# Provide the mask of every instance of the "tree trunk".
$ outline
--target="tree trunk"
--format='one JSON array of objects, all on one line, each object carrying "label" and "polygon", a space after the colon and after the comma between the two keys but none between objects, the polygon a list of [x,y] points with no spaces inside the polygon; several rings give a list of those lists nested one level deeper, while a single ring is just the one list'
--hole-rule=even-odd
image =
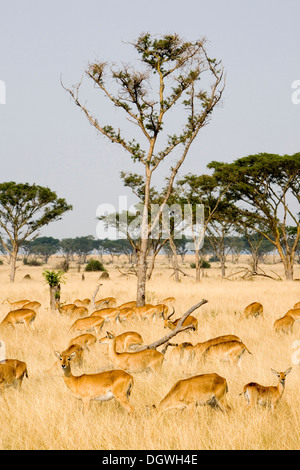
[{"label": "tree trunk", "polygon": [[172,257],[172,263],[173,265],[175,282],[180,282],[179,273],[178,257],[177,256],[176,246],[173,240],[173,237],[170,235],[169,241],[170,247],[172,251],[173,256]]},{"label": "tree trunk", "polygon": [[146,283],[147,261],[146,263],[147,255],[147,251],[148,239],[142,239],[141,241],[140,250],[138,255],[137,270],[137,306],[145,306],[146,290]]},{"label": "tree trunk", "polygon": [[51,312],[54,312],[56,309],[56,305],[60,303],[60,299],[61,287],[59,283],[57,286],[50,287],[50,308]]},{"label": "tree trunk", "polygon": [[11,267],[10,278],[10,282],[14,282],[15,281],[16,263],[17,259],[18,249],[17,247],[13,247],[13,250],[11,254]]},{"label": "tree trunk", "polygon": [[221,256],[221,274],[222,278],[225,278],[225,272],[226,268],[225,264],[226,258],[225,256]]},{"label": "tree trunk", "polygon": [[197,248],[195,251],[195,255],[196,273],[196,279],[195,277],[196,282],[200,282],[201,278],[201,263],[199,251]]}]

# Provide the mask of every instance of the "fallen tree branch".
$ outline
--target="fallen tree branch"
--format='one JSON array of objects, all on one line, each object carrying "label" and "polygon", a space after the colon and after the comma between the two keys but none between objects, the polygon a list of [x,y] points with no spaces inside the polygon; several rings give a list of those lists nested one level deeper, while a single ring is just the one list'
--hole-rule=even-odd
[{"label": "fallen tree branch", "polygon": [[179,333],[188,329],[192,327],[190,326],[186,327],[182,327],[183,324],[185,320],[190,314],[203,305],[208,302],[207,300],[203,299],[203,300],[192,307],[186,312],[183,315],[177,325],[175,329],[165,336],[149,345],[144,345],[134,351],[136,352],[148,349],[155,349],[168,341],[173,337]]}]

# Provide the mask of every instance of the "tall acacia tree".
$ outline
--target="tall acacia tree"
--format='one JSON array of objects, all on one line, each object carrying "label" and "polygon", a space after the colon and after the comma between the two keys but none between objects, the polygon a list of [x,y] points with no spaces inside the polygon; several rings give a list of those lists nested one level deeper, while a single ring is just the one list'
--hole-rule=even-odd
[{"label": "tall acacia tree", "polygon": [[72,206],[67,204],[65,200],[57,197],[56,193],[47,188],[42,186],[11,182],[0,184],[0,242],[6,251],[10,254],[11,260],[11,268],[10,279],[12,283],[15,279],[16,261],[20,246],[25,242],[38,236],[40,229],[51,222],[60,219],[63,213],[72,209]]},{"label": "tall acacia tree", "polygon": [[228,196],[234,202],[237,212],[237,219],[238,225],[255,230],[276,247],[284,267],[286,279],[292,280],[295,255],[300,236],[299,208],[300,196],[300,153],[280,156],[275,154],[262,153],[241,158],[231,163],[212,162],[207,166],[214,170],[214,177],[221,183],[229,183]]},{"label": "tall acacia tree", "polygon": [[[139,71],[131,65],[123,65],[119,68],[98,61],[90,64],[86,71],[87,76],[98,90],[105,96],[114,107],[120,110],[127,119],[126,124],[114,127],[110,124],[102,124],[89,110],[79,96],[80,84],[70,89],[64,87],[84,113],[91,125],[113,143],[117,143],[126,151],[133,161],[139,163],[143,169],[144,185],[144,205],[141,226],[141,241],[137,266],[137,304],[141,306],[145,304],[146,274],[147,267],[146,262],[148,241],[170,196],[175,178],[201,128],[208,124],[213,110],[221,98],[224,87],[224,74],[222,64],[215,59],[210,59],[207,54],[205,38],[192,42],[187,42],[175,34],[154,38],[148,33],[140,36],[133,44],[139,58]],[[164,166],[166,159],[169,159],[168,182],[160,210],[154,219],[149,221],[152,179],[154,172]],[[130,121],[140,137],[124,137],[124,130]],[[101,120],[105,117],[103,112]]]}]

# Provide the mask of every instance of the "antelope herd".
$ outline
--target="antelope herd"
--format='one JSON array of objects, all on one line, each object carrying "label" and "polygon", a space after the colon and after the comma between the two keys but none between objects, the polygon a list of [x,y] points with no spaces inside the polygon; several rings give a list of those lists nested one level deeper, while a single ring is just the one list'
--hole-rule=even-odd
[{"label": "antelope herd", "polygon": [[[174,343],[169,340],[179,333],[185,331],[190,332],[191,337],[198,328],[198,319],[188,313],[172,321],[171,318],[175,312],[176,299],[172,296],[161,300],[156,304],[148,304],[139,308],[134,300],[119,304],[115,297],[107,297],[96,301],[88,298],[82,300],[78,299],[71,303],[57,303],[56,310],[59,315],[73,320],[65,335],[77,332],[77,336],[71,338],[63,351],[53,351],[57,358],[53,367],[61,366],[63,380],[74,396],[83,402],[83,411],[87,412],[91,400],[106,401],[115,398],[129,414],[135,410],[129,400],[134,384],[134,373],[150,372],[159,376],[165,363],[175,364],[185,367],[192,366],[197,370],[207,363],[228,362],[234,367],[241,367],[241,361],[245,353],[253,356],[256,351],[250,351],[239,336],[232,334],[214,337],[195,344],[190,342]],[[216,373],[206,373],[185,378],[176,382],[158,406],[153,405],[150,409],[159,414],[171,408],[188,408],[192,414],[197,405],[207,405],[226,412],[232,409],[227,402],[228,381]],[[278,377],[278,386],[264,386],[254,382],[247,383],[240,394],[244,396],[247,402],[247,408],[252,408],[257,405],[268,405],[273,411],[284,391],[286,375],[291,372],[291,367],[284,372],[271,371]],[[10,328],[17,329],[21,323],[30,331],[34,329],[33,323],[37,316],[41,305],[38,301],[27,300],[17,300],[13,302],[6,298],[2,305],[8,305],[8,312],[0,324],[0,331]],[[7,386],[13,386],[20,389],[24,377],[28,377],[27,364],[17,359],[8,359],[4,357],[0,362],[0,390],[2,394]],[[73,375],[72,370],[73,366],[83,367],[84,361],[84,353],[97,345],[104,350],[113,369],[91,374]],[[126,329],[127,321],[146,322],[161,322],[162,326],[170,331],[160,342],[146,345],[140,333]],[[281,317],[274,322],[273,329],[276,334],[292,334],[294,323],[300,319],[300,302],[298,302]],[[241,317],[246,321],[256,321],[263,316],[263,305],[259,302],[253,302],[243,309]],[[111,329],[111,325],[125,326],[125,331],[118,335]],[[161,352],[156,347],[163,345]]]}]

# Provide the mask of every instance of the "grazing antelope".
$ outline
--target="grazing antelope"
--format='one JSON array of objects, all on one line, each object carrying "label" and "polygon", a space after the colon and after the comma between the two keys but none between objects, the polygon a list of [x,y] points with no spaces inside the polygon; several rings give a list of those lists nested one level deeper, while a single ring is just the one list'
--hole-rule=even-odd
[{"label": "grazing antelope", "polygon": [[9,304],[10,307],[10,311],[15,310],[21,308],[26,304],[30,302],[30,300],[21,300],[12,302],[11,303],[7,297],[2,303],[3,304]]},{"label": "grazing antelope", "polygon": [[91,304],[91,300],[87,298],[82,300],[78,299],[74,300],[73,304],[74,303],[77,307],[86,307],[87,309],[89,308]]},{"label": "grazing antelope", "polygon": [[246,319],[251,318],[256,318],[259,316],[263,317],[263,306],[261,303],[257,302],[254,302],[250,304],[244,309],[243,314]]},{"label": "grazing antelope", "polygon": [[169,307],[174,307],[174,305],[176,301],[175,297],[169,297],[164,299],[163,299],[157,302],[157,304],[163,304],[168,306]]},{"label": "grazing antelope", "polygon": [[277,333],[292,334],[294,322],[295,322],[295,319],[289,315],[286,315],[276,320],[273,325],[274,331]]},{"label": "grazing antelope", "polygon": [[230,341],[226,342],[210,345],[202,354],[201,358],[204,362],[217,360],[225,362],[229,362],[234,365],[241,367],[241,359],[246,351],[250,354],[252,354],[244,344],[243,342],[239,341]]},{"label": "grazing antelope", "polygon": [[75,331],[84,331],[87,332],[95,330],[93,331],[100,333],[102,327],[104,323],[104,318],[103,318],[99,316],[95,316],[93,317],[87,317],[78,319],[73,323],[68,332],[68,334],[69,334]]},{"label": "grazing antelope", "polygon": [[27,364],[25,362],[15,359],[5,359],[1,361],[0,360],[0,367],[3,367],[1,366],[2,364],[6,365],[5,364],[13,368],[15,376],[15,385],[19,388],[21,387],[24,376],[28,378]]},{"label": "grazing antelope", "polygon": [[106,320],[104,321],[115,320],[116,320],[119,313],[119,309],[117,308],[112,307],[110,308],[105,308],[98,310],[93,311],[90,315],[90,317],[96,316],[100,316]]},{"label": "grazing antelope", "polygon": [[[111,337],[115,337],[116,341],[116,350],[119,352],[126,352],[130,350],[134,349],[139,346],[143,343],[143,339],[141,335],[138,333],[134,331],[129,331],[116,335],[112,332],[107,332]],[[99,343],[104,343],[105,337],[99,340]]]},{"label": "grazing antelope", "polygon": [[119,306],[119,311],[115,319],[120,322],[124,321],[128,321],[136,319],[136,315],[134,309],[134,307],[128,307],[120,308]]},{"label": "grazing antelope", "polygon": [[16,310],[10,311],[2,321],[0,324],[0,327],[4,327],[9,325],[13,327],[14,329],[16,324],[25,324],[28,328],[33,329],[34,329],[33,325],[32,324],[36,317],[36,311],[35,311],[31,309],[22,308]]},{"label": "grazing antelope", "polygon": [[164,359],[164,355],[160,352],[154,349],[145,349],[141,351],[131,352],[117,352],[116,347],[116,338],[112,333],[107,332],[106,336],[99,341],[99,342],[104,344],[108,344],[108,349],[109,357],[115,367],[120,368],[133,372],[139,372],[146,371],[150,370],[154,372],[158,372],[161,370]]},{"label": "grazing antelope", "polygon": [[300,308],[300,302],[298,302],[294,304],[293,309]]},{"label": "grazing antelope", "polygon": [[84,306],[75,306],[73,310],[72,310],[70,314],[71,318],[76,317],[84,317],[88,316],[89,312],[88,308]]},{"label": "grazing antelope", "polygon": [[70,340],[69,345],[70,346],[76,344],[80,346],[84,350],[88,350],[89,352],[89,346],[90,346],[94,345],[97,341],[96,335],[95,337],[94,335],[87,333],[80,335]]},{"label": "grazing antelope", "polygon": [[273,369],[270,370],[277,376],[279,381],[277,386],[263,386],[255,382],[251,382],[245,385],[240,395],[244,395],[247,402],[247,409],[253,408],[257,404],[270,406],[273,412],[275,407],[282,396],[285,388],[285,381],[286,375],[291,372],[292,368],[291,367],[284,372],[278,372]]},{"label": "grazing antelope", "polygon": [[82,400],[83,406],[83,413],[87,412],[91,400],[106,401],[115,398],[127,411],[132,413],[134,410],[128,401],[134,382],[133,377],[123,370],[114,370],[93,374],[85,374],[78,376],[74,376],[71,371],[71,361],[75,358],[75,353],[67,354],[62,354],[55,350],[55,354],[60,360],[64,375],[64,381],[66,385],[72,392],[75,397]]},{"label": "grazing antelope", "polygon": [[[184,321],[182,325],[184,327],[188,327],[194,331],[198,330],[198,321],[194,316],[190,315],[184,320]],[[164,328],[168,328],[174,331],[177,326],[181,319],[181,318],[176,319],[175,321],[171,321],[170,319],[172,315],[173,315],[175,311],[173,307],[173,311],[164,321]]]},{"label": "grazing antelope", "polygon": [[156,316],[157,310],[157,306],[153,306],[152,304],[146,304],[145,306],[137,307],[133,307],[132,311],[134,316],[141,320],[148,319],[152,319]]},{"label": "grazing antelope", "polygon": [[285,315],[288,315],[292,317],[295,321],[300,320],[300,308],[294,308],[287,311]]},{"label": "grazing antelope", "polygon": [[[169,409],[176,408],[188,408],[192,415],[195,411],[197,405],[208,405],[214,408],[228,411],[231,409],[227,402],[226,394],[228,391],[227,380],[215,373],[211,373],[194,376],[186,379],[180,380],[174,385],[160,403],[157,408],[153,404],[159,414]],[[223,403],[221,405],[221,399]]]},{"label": "grazing antelope", "polygon": [[136,306],[136,301],[128,301],[130,302],[126,302],[120,305],[118,308],[131,308]]}]

